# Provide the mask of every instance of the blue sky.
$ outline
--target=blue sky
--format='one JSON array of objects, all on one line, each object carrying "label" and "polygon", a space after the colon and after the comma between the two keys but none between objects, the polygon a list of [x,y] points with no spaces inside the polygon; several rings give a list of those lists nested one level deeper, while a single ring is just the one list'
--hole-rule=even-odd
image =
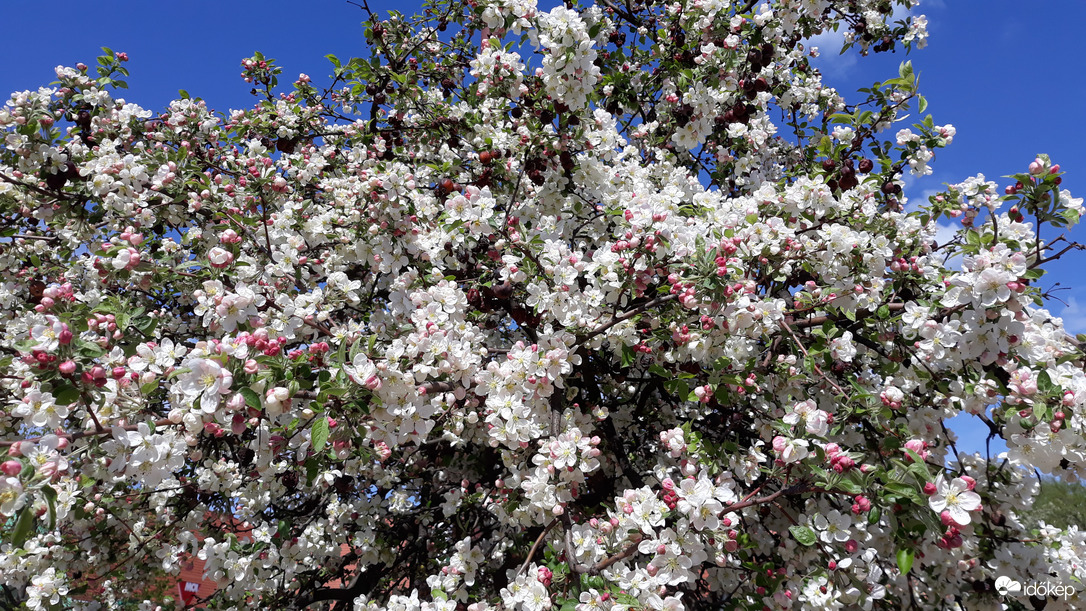
[{"label": "blue sky", "polygon": [[[332,68],[324,56],[331,53],[345,59],[364,52],[361,10],[343,0],[241,0],[156,3],[105,0],[95,3],[55,0],[46,4],[13,0],[4,7],[5,35],[0,38],[0,56],[9,58],[0,74],[0,95],[50,84],[56,65],[93,64],[103,45],[129,54],[131,77],[125,98],[157,111],[184,89],[221,111],[249,106],[254,99],[239,76],[241,60],[259,50],[285,68],[280,82],[289,83],[301,72],[311,75],[316,86],[327,81]],[[929,17],[929,46],[910,55],[936,124],[952,123],[957,129],[956,141],[933,161],[934,175],[909,183],[906,194],[915,199],[979,172],[1005,186],[1002,175],[1023,171],[1037,153],[1046,152],[1067,172],[1063,185],[1079,196],[1086,196],[1086,118],[1082,100],[1086,100],[1086,39],[1080,25],[1086,21],[1086,2],[1075,0],[1037,4],[1012,0],[923,0],[916,11]],[[838,57],[833,37],[823,37],[821,63],[827,82],[846,95],[896,75],[903,53],[858,58],[854,52]],[[1067,305],[1052,301],[1050,311],[1063,317],[1071,332],[1086,332],[1086,251],[1055,264],[1041,285],[1072,287],[1058,294]],[[966,449],[983,451],[985,430],[964,421],[952,423]],[[411,14],[417,5],[372,1],[374,9],[396,8]],[[1083,241],[1086,230],[1078,229],[1072,234]]]}]

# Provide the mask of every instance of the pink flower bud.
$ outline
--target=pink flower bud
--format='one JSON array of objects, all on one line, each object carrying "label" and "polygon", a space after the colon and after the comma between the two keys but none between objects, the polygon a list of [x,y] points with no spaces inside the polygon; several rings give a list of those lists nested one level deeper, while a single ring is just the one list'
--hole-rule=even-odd
[{"label": "pink flower bud", "polygon": [[76,370],[76,363],[71,360],[66,360],[60,364],[58,368],[61,374],[66,375],[72,375]]},{"label": "pink flower bud", "polygon": [[246,406],[246,402],[244,396],[239,393],[232,395],[226,404],[227,408],[232,411],[239,412]]},{"label": "pink flower bud", "polygon": [[[368,389],[372,391],[377,391],[382,387],[382,383],[380,378],[375,374],[370,376],[365,380],[363,385]],[[425,392],[421,392],[420,394],[425,394]],[[419,388],[424,389],[424,386]]]},{"label": "pink flower bud", "polygon": [[10,477],[16,477],[22,470],[22,466],[21,462],[14,460],[8,460],[0,464],[0,472],[1,472]]},{"label": "pink flower bud", "polygon": [[212,267],[219,269],[227,267],[233,262],[235,256],[231,252],[219,247],[213,247],[208,252],[208,258]]},{"label": "pink flower bud", "polygon": [[782,436],[776,436],[772,442],[772,446],[775,452],[782,453],[785,449],[787,445],[787,439]]}]

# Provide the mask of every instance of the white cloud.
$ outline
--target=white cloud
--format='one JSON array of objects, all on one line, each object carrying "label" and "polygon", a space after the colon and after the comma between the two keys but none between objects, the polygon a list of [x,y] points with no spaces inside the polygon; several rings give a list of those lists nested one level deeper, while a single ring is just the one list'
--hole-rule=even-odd
[{"label": "white cloud", "polygon": [[[957,224],[938,222],[936,224],[937,228],[935,238],[937,245],[942,246],[952,241],[960,228]],[[944,266],[948,269],[956,271],[961,271],[963,262],[962,256],[959,254],[945,261]]]},{"label": "white cloud", "polygon": [[960,228],[960,227],[950,223],[937,222],[937,229],[935,238],[936,242],[940,245],[946,244],[953,240]]},{"label": "white cloud", "polygon": [[1072,334],[1086,333],[1086,307],[1082,306],[1073,296],[1067,300],[1067,304],[1060,313],[1065,329]]},{"label": "white cloud", "polygon": [[[819,57],[814,59],[812,63],[823,72],[829,76],[838,77],[846,75],[858,62],[859,53],[858,46],[851,49],[844,54],[840,54],[845,40],[844,36],[849,27],[846,23],[842,22],[836,32],[829,30],[805,40],[801,41],[807,48],[818,47],[820,52]],[[910,15],[917,14],[912,10],[899,5],[895,5],[892,15],[886,20],[889,25],[905,19]],[[931,8],[943,8],[942,0],[928,0],[924,3]]]},{"label": "white cloud", "polygon": [[831,76],[840,76],[846,74],[857,62],[857,55],[853,50],[842,55],[838,53],[844,44],[844,26],[836,32],[829,30],[803,41],[806,48],[818,47],[820,55],[811,62],[818,68]]}]

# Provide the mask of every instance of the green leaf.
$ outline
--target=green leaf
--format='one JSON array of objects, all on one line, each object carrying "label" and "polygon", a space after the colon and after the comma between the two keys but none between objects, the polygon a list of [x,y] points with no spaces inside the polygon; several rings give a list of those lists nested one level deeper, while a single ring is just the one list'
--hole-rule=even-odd
[{"label": "green leaf", "polygon": [[886,483],[884,488],[898,496],[911,501],[919,505],[923,505],[924,504],[920,498],[919,493],[910,485],[894,482]]},{"label": "green leaf", "polygon": [[932,479],[923,458],[913,450],[905,449],[907,455],[912,459],[913,463],[909,468],[910,471],[919,470],[924,474],[924,481],[931,481]]},{"label": "green leaf", "polygon": [[311,434],[311,444],[315,452],[320,452],[325,446],[330,434],[330,429],[327,417],[323,416],[319,416],[313,426]]},{"label": "green leaf", "polygon": [[335,363],[340,364],[346,363],[348,342],[345,338],[340,340],[340,343],[338,347],[336,352]]},{"label": "green leaf", "polygon": [[70,405],[79,400],[80,394],[77,388],[71,385],[66,384],[53,390],[57,405]]},{"label": "green leaf", "polygon": [[789,531],[798,542],[805,546],[812,546],[817,542],[817,537],[814,531],[809,527],[797,525],[789,526]]},{"label": "green leaf", "polygon": [[1044,403],[1036,404],[1033,409],[1033,415],[1039,423],[1048,421],[1051,415],[1048,405]]},{"label": "green leaf", "polygon": [[911,61],[907,61],[900,64],[899,69],[899,74],[901,78],[906,79],[910,79],[913,75],[913,69]]},{"label": "green leaf", "polygon": [[41,489],[46,500],[48,508],[49,524],[49,530],[54,530],[56,523],[56,506],[57,492],[50,486],[46,485]]},{"label": "green leaf", "polygon": [[863,490],[859,485],[852,481],[847,479],[844,479],[837,483],[836,488],[851,495],[861,494]]},{"label": "green leaf", "polygon": [[33,516],[32,505],[27,505],[20,513],[15,525],[12,536],[12,541],[13,547],[19,548],[26,540],[29,536],[33,527]]},{"label": "green leaf", "polygon": [[1042,393],[1049,394],[1056,390],[1056,387],[1047,371],[1042,371],[1038,374],[1037,381],[1038,390]]},{"label": "green leaf", "polygon": [[914,561],[914,550],[902,548],[897,551],[896,558],[898,567],[902,574],[907,574],[910,570]]},{"label": "green leaf", "polygon": [[78,339],[75,343],[77,347],[77,352],[82,356],[88,359],[93,359],[102,356],[104,353],[103,349],[95,343],[83,341]]},{"label": "green leaf", "polygon": [[247,387],[243,387],[238,391],[243,397],[248,407],[259,410],[261,408],[262,404],[260,397],[255,391]]}]

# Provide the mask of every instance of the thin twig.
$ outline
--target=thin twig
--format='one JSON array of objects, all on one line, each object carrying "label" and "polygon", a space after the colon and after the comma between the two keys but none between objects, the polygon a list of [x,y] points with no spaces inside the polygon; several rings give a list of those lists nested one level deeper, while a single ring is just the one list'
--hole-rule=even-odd
[{"label": "thin twig", "polygon": [[614,319],[600,327],[578,338],[576,344],[582,344],[591,339],[605,332],[616,325],[643,312],[648,309],[676,299],[678,294],[669,294],[664,296],[656,298],[620,315],[616,316]]},{"label": "thin twig", "polygon": [[528,553],[527,557],[517,573],[517,577],[524,572],[531,562],[538,548],[547,534],[548,534],[559,521],[556,516],[550,523],[546,525],[544,529],[537,538]]},{"label": "thin twig", "polygon": [[[112,433],[112,429],[106,429],[102,429],[93,431],[82,431],[74,433],[59,432],[54,433],[59,437],[74,441],[86,437],[104,435]],[[45,436],[40,436],[19,440],[0,440],[0,447],[5,447],[24,442],[38,442]],[[154,421],[155,427],[166,426],[175,426],[182,423],[176,423],[168,419],[161,419]],[[121,427],[121,429],[127,431],[134,431],[138,429],[138,423]]]}]

